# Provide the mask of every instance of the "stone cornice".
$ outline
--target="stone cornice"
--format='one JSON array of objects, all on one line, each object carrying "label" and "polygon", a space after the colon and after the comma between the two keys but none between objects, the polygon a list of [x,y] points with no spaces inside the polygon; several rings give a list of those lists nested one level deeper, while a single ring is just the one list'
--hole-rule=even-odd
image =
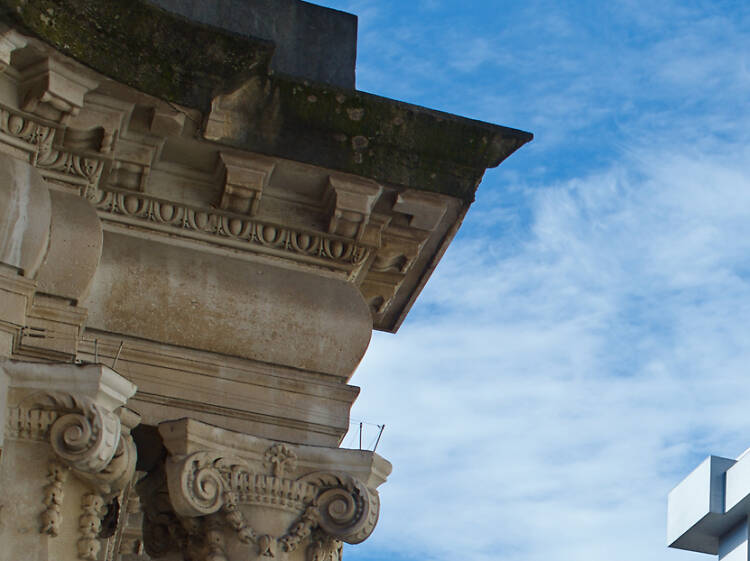
[{"label": "stone cornice", "polygon": [[206,118],[203,135],[207,139],[246,150],[312,164],[408,188],[442,193],[470,202],[486,168],[496,166],[533,137],[530,133],[451,115],[357,91],[301,81],[268,72],[272,45],[192,22],[159,9],[142,0],[123,2],[108,0],[83,4],[74,0],[2,0],[0,18],[30,31],[63,53],[109,77],[154,96],[204,111]]},{"label": "stone cornice", "polygon": [[447,115],[354,91],[297,82],[284,77],[259,74],[229,94],[215,96],[203,122],[199,111],[170,104],[113,82],[51,49],[42,41],[5,28],[0,34],[0,59],[8,61],[2,79],[8,88],[0,98],[0,151],[30,163],[53,188],[79,194],[94,204],[105,231],[344,280],[357,286],[370,309],[375,329],[395,332],[459,226],[486,166],[495,165],[530,138],[526,133]]},{"label": "stone cornice", "polygon": [[471,202],[486,169],[496,166],[534,137],[531,133],[491,124],[396,101],[360,91],[345,90],[325,85],[304,83],[279,75],[266,76],[258,75],[233,92],[214,98],[204,133],[206,139],[246,150],[277,156],[329,168],[406,188],[440,193]]}]

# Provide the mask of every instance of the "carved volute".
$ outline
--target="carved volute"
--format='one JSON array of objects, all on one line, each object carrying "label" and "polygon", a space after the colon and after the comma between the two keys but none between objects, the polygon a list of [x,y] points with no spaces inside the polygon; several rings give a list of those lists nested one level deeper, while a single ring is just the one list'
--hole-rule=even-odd
[{"label": "carved volute", "polygon": [[169,454],[164,463],[140,482],[138,488],[144,507],[144,535],[146,551],[150,556],[218,561],[272,558],[325,561],[339,559],[342,542],[355,544],[364,541],[374,530],[379,515],[379,498],[376,488],[390,472],[390,464],[372,452],[287,444],[240,434],[187,419],[161,424],[159,428]]},{"label": "carved volute", "polygon": [[[131,482],[135,473],[136,451],[130,431],[139,421],[139,416],[123,407],[137,387],[103,365],[41,364],[8,361],[0,363],[0,377],[7,400],[3,405],[6,412],[2,447],[4,468],[0,476],[5,507],[17,515],[8,518],[0,528],[0,542],[13,535],[12,545],[32,558],[98,560],[104,545],[103,518],[115,515],[124,490]],[[36,525],[37,533],[27,531]],[[38,539],[40,533],[50,542]],[[28,500],[39,495],[38,502]]]}]

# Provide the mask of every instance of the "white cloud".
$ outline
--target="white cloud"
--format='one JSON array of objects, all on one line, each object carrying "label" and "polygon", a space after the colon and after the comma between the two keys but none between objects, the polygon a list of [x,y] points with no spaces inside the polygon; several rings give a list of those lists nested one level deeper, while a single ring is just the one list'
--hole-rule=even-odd
[{"label": "white cloud", "polygon": [[493,253],[494,236],[458,240],[447,254],[411,317],[397,336],[377,336],[354,381],[365,387],[353,415],[389,425],[379,450],[396,464],[391,481],[383,488],[383,517],[373,542],[348,553],[351,560],[375,550],[388,559],[388,552],[419,552],[430,558],[543,560],[663,560],[681,555],[664,549],[665,494],[708,452],[734,456],[750,443],[744,430],[750,345],[750,156],[741,152],[712,159],[652,153],[601,173],[527,193],[534,221],[514,254]]},{"label": "white cloud", "polygon": [[478,2],[462,12],[454,2],[430,2],[430,16],[410,23],[397,3],[380,0],[360,37],[359,78],[367,90],[535,132],[536,140],[487,177],[465,224],[397,336],[377,335],[353,382],[364,387],[352,416],[388,425],[378,451],[394,463],[394,474],[384,487],[382,519],[372,539],[348,552],[348,559],[492,560],[657,561],[697,558],[694,554],[665,549],[666,494],[709,453],[735,457],[750,444],[746,428],[750,325],[750,121],[746,107],[750,86],[748,11],[739,3],[708,4],[645,0],[564,4],[543,0],[519,3]]}]

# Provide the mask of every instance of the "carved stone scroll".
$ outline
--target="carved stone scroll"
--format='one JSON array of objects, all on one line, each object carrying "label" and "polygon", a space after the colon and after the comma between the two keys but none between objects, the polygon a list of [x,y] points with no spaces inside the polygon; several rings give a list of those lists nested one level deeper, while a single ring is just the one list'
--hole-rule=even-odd
[{"label": "carved stone scroll", "polygon": [[[360,543],[372,533],[378,520],[379,502],[377,491],[355,476],[343,472],[324,470],[310,472],[301,462],[308,466],[320,461],[306,458],[305,454],[321,454],[283,443],[273,443],[264,450],[258,450],[251,458],[215,450],[201,450],[169,456],[164,465],[164,474],[153,473],[138,486],[144,502],[151,505],[144,520],[144,537],[147,551],[164,555],[172,548],[180,549],[187,558],[199,551],[199,558],[214,561],[233,561],[233,555],[250,546],[249,559],[295,555],[289,559],[336,561],[340,558],[341,542]],[[168,491],[169,507],[165,508],[164,486]],[[277,528],[276,532],[268,530],[270,524]],[[251,520],[261,521],[256,528]]]},{"label": "carved stone scroll", "polygon": [[[45,487],[44,502],[45,509],[41,514],[40,532],[54,537],[58,535],[61,523],[65,480],[70,470],[80,479],[88,483],[93,492],[84,495],[80,520],[79,558],[91,561],[96,560],[100,547],[98,536],[104,511],[104,497],[113,497],[123,489],[132,478],[135,470],[136,450],[127,426],[123,427],[119,416],[101,406],[92,398],[61,392],[37,392],[24,399],[18,407],[11,410],[9,416],[12,432],[19,436],[35,440],[47,437],[56,457],[49,465],[49,484]],[[138,421],[129,417],[127,425],[133,426]]]},{"label": "carved stone scroll", "polygon": [[86,473],[98,473],[108,466],[117,451],[121,435],[121,420],[114,414],[103,409],[92,399],[59,392],[39,392],[26,400],[28,410],[33,411],[43,410],[56,412],[57,417],[49,428],[49,440],[53,450],[61,461],[72,469]]}]

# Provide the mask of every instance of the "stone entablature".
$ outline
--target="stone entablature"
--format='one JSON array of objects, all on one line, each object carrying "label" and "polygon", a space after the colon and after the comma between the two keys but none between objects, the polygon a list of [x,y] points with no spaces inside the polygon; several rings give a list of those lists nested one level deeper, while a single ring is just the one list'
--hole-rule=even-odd
[{"label": "stone entablature", "polygon": [[[106,231],[146,236],[164,243],[187,245],[194,249],[253,260],[344,280],[358,287],[371,308],[376,329],[395,330],[430,272],[433,260],[449,242],[467,207],[462,199],[389,185],[323,168],[242,151],[200,140],[200,123],[207,116],[187,107],[178,107],[136,92],[63,58],[39,41],[9,29],[5,34],[8,65],[0,80],[5,83],[4,95],[0,91],[0,150],[31,163],[53,187],[91,201]],[[28,69],[35,69],[31,80]]]},{"label": "stone entablature", "polygon": [[[403,104],[361,92],[298,81],[267,72],[272,47],[249,39],[243,52],[238,37],[215,30],[215,42],[206,37],[206,29],[139,0],[129,3],[125,14],[121,3],[109,1],[84,8],[67,0],[53,9],[55,24],[49,24],[45,0],[21,3],[9,0],[0,4],[4,19],[26,28],[26,35],[10,29],[2,43],[10,77],[26,100],[6,104],[54,121],[56,138],[43,141],[56,147],[41,159],[41,165],[64,181],[111,190],[125,189],[141,192],[141,204],[131,198],[129,209],[176,203],[183,217],[196,208],[236,212],[231,227],[222,228],[223,214],[211,213],[210,219],[182,223],[206,243],[264,255],[264,249],[292,248],[297,260],[341,272],[360,287],[371,307],[376,328],[395,332],[460,223],[486,168],[496,166],[533,136],[523,132]],[[114,65],[101,62],[102,53],[125,48],[110,44],[115,34],[102,32],[99,22],[104,17],[140,25],[139,32],[153,28],[153,36],[134,53],[128,50]],[[369,202],[368,226],[359,210],[330,206],[330,185],[361,182],[366,178],[380,194]],[[197,36],[213,47],[189,62],[175,54],[175,45],[189,40],[191,45]],[[102,74],[77,66],[31,35],[31,31]],[[351,229],[337,225],[342,212],[355,222],[355,236],[328,237]],[[151,214],[157,225],[179,219],[170,211]],[[370,262],[399,264],[367,274]],[[157,97],[152,98],[113,82],[112,77]],[[424,204],[411,195],[427,192],[436,195]],[[212,61],[213,52],[233,53],[223,61]],[[289,231],[283,236],[257,234],[256,223],[262,232]],[[397,197],[414,198],[411,205],[398,204]],[[167,81],[158,73],[173,72],[178,78]],[[196,79],[191,87],[176,88],[184,80]],[[441,220],[412,219],[425,213]],[[255,170],[253,161],[265,157],[269,157]],[[221,79],[225,87],[205,88]],[[433,205],[447,209],[435,214]],[[147,63],[152,55],[160,64]],[[378,255],[385,244],[389,252]]]}]

